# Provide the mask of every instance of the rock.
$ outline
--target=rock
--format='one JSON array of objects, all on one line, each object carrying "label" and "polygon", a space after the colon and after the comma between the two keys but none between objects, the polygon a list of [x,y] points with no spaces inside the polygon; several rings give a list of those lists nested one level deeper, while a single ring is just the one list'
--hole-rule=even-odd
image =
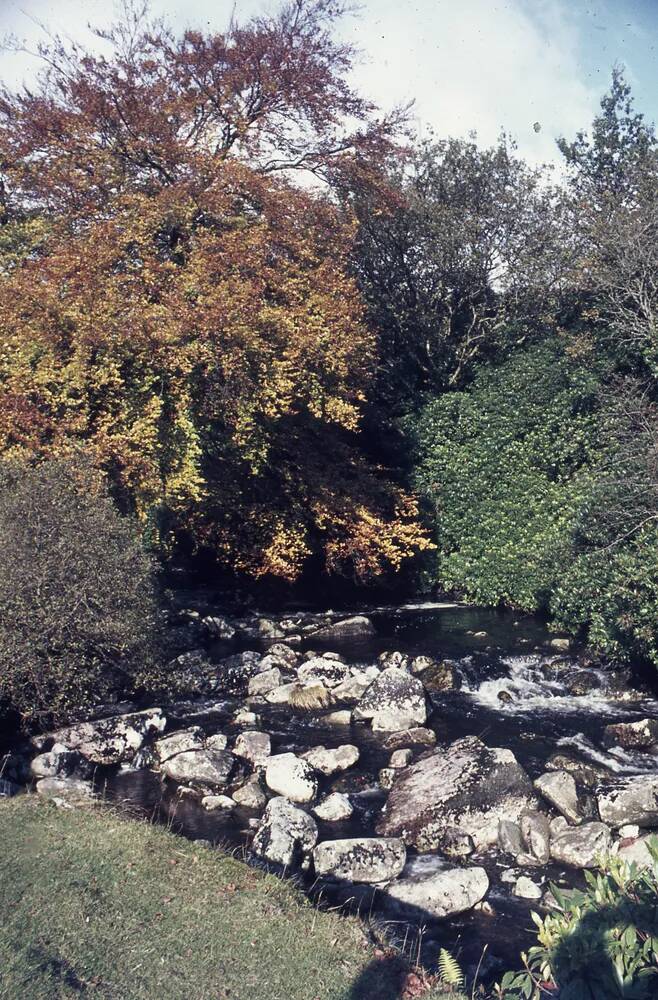
[{"label": "rock", "polygon": [[387,737],[383,744],[384,750],[395,750],[403,748],[419,746],[432,747],[436,744],[436,735],[432,730],[422,727],[417,727],[396,732]]},{"label": "rock", "polygon": [[516,897],[532,900],[540,900],[542,896],[542,888],[526,876],[520,876],[516,881],[514,886],[513,893]]},{"label": "rock", "polygon": [[611,842],[610,829],[602,823],[592,822],[586,823],[577,828],[570,828],[551,841],[550,850],[551,856],[554,860],[576,868],[591,868],[595,866],[598,858],[609,853]]},{"label": "rock", "polygon": [[582,762],[561,754],[555,754],[548,759],[546,765],[547,771],[565,771],[573,775],[576,781],[587,788],[593,788],[599,785],[601,781],[610,777],[610,772],[604,768]]},{"label": "rock", "polygon": [[268,694],[276,688],[280,687],[282,683],[282,675],[280,670],[276,667],[258,674],[250,679],[248,683],[248,693],[250,697]]},{"label": "rock", "polygon": [[535,780],[534,785],[543,797],[573,824],[579,824],[583,818],[578,798],[576,784],[574,776],[565,771],[554,771],[545,773]]},{"label": "rock", "polygon": [[270,736],[266,733],[255,731],[245,731],[238,736],[235,742],[233,749],[234,754],[247,760],[257,766],[266,763],[271,754],[271,741]]},{"label": "rock", "polygon": [[163,731],[167,721],[160,708],[154,708],[149,710],[82,723],[50,733],[53,743],[63,744],[68,750],[76,750],[91,763],[107,765],[130,762],[147,738]]},{"label": "rock", "polygon": [[225,734],[219,733],[206,738],[206,748],[214,750],[225,750],[228,745],[228,738]]},{"label": "rock", "polygon": [[397,667],[404,670],[408,670],[410,666],[410,660],[409,656],[398,651],[385,651],[378,656],[377,663],[382,670],[391,667]]},{"label": "rock", "polygon": [[225,617],[219,616],[206,616],[201,621],[202,626],[206,629],[209,634],[216,638],[223,640],[228,641],[234,638],[236,634],[236,629]]},{"label": "rock", "polygon": [[334,749],[327,749],[323,746],[314,748],[300,755],[305,760],[317,771],[326,776],[330,776],[348,769],[358,762],[360,754],[356,746],[347,744]]},{"label": "rock", "polygon": [[552,649],[558,652],[569,652],[571,644],[570,638],[556,637],[551,639],[549,644]]},{"label": "rock", "polygon": [[371,719],[373,731],[397,732],[425,722],[427,715],[427,711],[424,688],[419,680],[398,667],[391,667],[381,672],[369,687],[356,707],[353,714],[355,719],[362,720]]},{"label": "rock", "polygon": [[293,805],[282,796],[270,800],[254,837],[252,848],[255,854],[272,862],[285,866],[291,866],[298,862],[302,853],[310,851],[316,844],[318,836],[317,825],[311,816]]},{"label": "rock", "polygon": [[551,838],[557,837],[570,828],[565,816],[560,815],[552,819],[549,825]]},{"label": "rock", "polygon": [[[314,654],[315,656],[319,656],[324,659],[337,661],[344,664],[347,663],[346,658],[341,654],[335,651],[326,651],[319,654]],[[314,657],[308,657],[305,659],[311,659]],[[372,669],[371,667],[366,669]]]},{"label": "rock", "polygon": [[418,675],[436,664],[436,662],[432,657],[424,655],[420,655],[413,658],[409,664],[409,668],[413,674]]},{"label": "rock", "polygon": [[384,889],[386,899],[392,901],[403,910],[412,910],[416,920],[422,913],[435,918],[444,918],[464,912],[472,908],[483,899],[489,888],[489,880],[485,870],[479,867],[442,870],[431,875],[403,878],[392,883]]},{"label": "rock", "polygon": [[202,728],[196,726],[172,733],[156,741],[153,745],[153,751],[155,758],[160,764],[181,752],[203,749],[205,738]]},{"label": "rock", "polygon": [[167,663],[166,671],[173,676],[178,689],[187,691],[191,694],[202,695],[210,693],[213,689],[216,679],[216,666],[211,663],[203,649],[197,649],[184,652]]},{"label": "rock", "polygon": [[277,623],[270,619],[262,618],[256,621],[254,628],[255,633],[259,638],[277,640],[285,638],[285,632],[281,629]]},{"label": "rock", "polygon": [[334,792],[329,795],[313,809],[314,814],[320,819],[327,822],[335,822],[349,818],[354,811],[348,796],[339,792]]},{"label": "rock", "polygon": [[[420,674],[420,679],[427,690],[432,691],[441,692],[460,689],[461,684],[461,680],[454,665],[445,660],[431,665]],[[412,672],[417,673],[414,669]]]},{"label": "rock", "polygon": [[248,781],[233,792],[233,798],[237,804],[247,809],[260,810],[266,806],[267,802],[267,797],[262,789],[258,775],[253,775]]},{"label": "rock", "polygon": [[334,697],[337,701],[355,704],[360,700],[372,682],[373,678],[366,670],[353,674],[344,681],[333,688],[332,693]]},{"label": "rock", "polygon": [[402,840],[395,838],[357,838],[322,842],[312,851],[316,875],[328,875],[353,882],[366,883],[384,882],[397,877],[403,870],[406,860],[406,849]]},{"label": "rock", "polygon": [[601,689],[601,679],[596,673],[589,671],[579,670],[567,675],[564,679],[565,686],[571,695],[578,697],[586,696],[592,692]]},{"label": "rock", "polygon": [[45,777],[36,782],[36,790],[39,795],[48,799],[61,808],[73,808],[89,806],[95,804],[97,800],[91,784],[80,779],[69,777]]},{"label": "rock", "polygon": [[467,737],[453,743],[447,750],[437,750],[399,772],[377,827],[378,833],[403,837],[407,844],[412,844],[420,850],[431,850],[437,847],[445,830],[454,827],[471,836],[477,849],[494,845],[498,839],[499,820],[519,821],[522,813],[536,806],[536,798],[530,780],[509,749],[487,748],[477,737]]},{"label": "rock", "polygon": [[628,750],[646,750],[650,749],[658,744],[658,720],[644,719],[636,722],[607,725],[604,729],[603,738],[605,746],[618,746]]},{"label": "rock", "polygon": [[337,726],[339,727],[351,725],[351,712],[348,710],[337,710],[329,713],[323,716],[322,719],[323,724],[330,726]]},{"label": "rock", "polygon": [[323,642],[346,639],[364,639],[375,635],[375,629],[370,619],[364,616],[358,615],[327,625],[313,632],[313,639],[317,639]]},{"label": "rock", "polygon": [[472,838],[458,829],[452,828],[448,828],[442,836],[439,847],[442,853],[450,857],[459,858],[467,857],[471,855],[475,852],[475,846]]},{"label": "rock", "polygon": [[212,689],[234,695],[246,693],[250,679],[254,677],[261,672],[261,655],[257,651],[247,650],[225,658],[215,665],[215,680]]},{"label": "rock", "polygon": [[520,820],[521,838],[530,858],[542,865],[548,863],[550,857],[549,848],[550,833],[548,817],[538,812],[529,812],[522,815]]},{"label": "rock", "polygon": [[516,822],[512,822],[508,820],[502,820],[499,822],[498,835],[498,845],[502,851],[515,857],[519,856],[523,851],[524,846],[522,840],[520,827]]},{"label": "rock", "polygon": [[82,759],[77,751],[69,750],[62,744],[56,743],[49,752],[38,755],[31,761],[30,768],[31,775],[36,778],[54,777],[71,775]]},{"label": "rock", "polygon": [[413,758],[413,752],[409,749],[400,749],[392,752],[389,764],[389,768],[401,769],[409,765]]},{"label": "rock", "polygon": [[162,766],[163,773],[172,780],[180,784],[213,789],[224,790],[230,783],[235,774],[237,761],[233,754],[226,751],[220,751],[205,749],[182,752],[166,760]]},{"label": "rock", "polygon": [[259,716],[252,711],[242,708],[235,713],[233,717],[234,724],[243,725],[251,726],[259,723]]},{"label": "rock", "polygon": [[309,763],[292,753],[284,753],[270,757],[265,772],[265,780],[268,787],[277,794],[283,796],[292,801],[302,803],[310,802],[317,796],[318,784],[314,770]]},{"label": "rock", "polygon": [[379,785],[383,790],[388,791],[392,789],[397,773],[398,769],[390,768],[381,768],[378,774]]},{"label": "rock", "polygon": [[288,645],[283,643],[278,642],[269,647],[268,651],[268,655],[276,658],[284,662],[291,668],[295,668],[299,660],[299,653]]},{"label": "rock", "polygon": [[303,684],[321,684],[330,689],[345,683],[350,677],[350,670],[349,666],[333,659],[325,659],[323,656],[308,660],[298,668],[298,680]]},{"label": "rock", "polygon": [[288,704],[293,693],[299,689],[299,685],[295,682],[285,684],[273,689],[265,696],[265,700],[270,704]]},{"label": "rock", "polygon": [[613,827],[618,827],[628,823],[634,823],[647,828],[658,826],[658,774],[642,774],[616,779],[598,789],[597,802],[601,820]]},{"label": "rock", "polygon": [[224,795],[206,795],[201,800],[202,807],[208,811],[232,811],[236,806],[236,801],[231,797]]},{"label": "rock", "polygon": [[618,829],[620,839],[637,839],[640,835],[640,827],[636,824],[626,824]]},{"label": "rock", "polygon": [[649,834],[635,840],[633,843],[620,846],[618,853],[619,858],[630,864],[636,864],[640,869],[647,868],[656,868],[658,867],[649,850],[649,843],[652,842],[658,847],[658,838],[653,834]]},{"label": "rock", "polygon": [[510,692],[505,690],[498,691],[497,697],[498,701],[502,704],[510,704],[514,702],[514,698]]}]

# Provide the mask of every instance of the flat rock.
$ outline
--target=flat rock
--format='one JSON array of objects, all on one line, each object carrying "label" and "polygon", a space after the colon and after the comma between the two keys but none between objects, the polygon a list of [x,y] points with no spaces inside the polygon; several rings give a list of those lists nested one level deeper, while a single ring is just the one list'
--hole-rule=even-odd
[{"label": "flat rock", "polygon": [[162,763],[179,753],[187,751],[203,749],[205,738],[203,730],[199,727],[190,727],[190,728],[172,733],[154,742],[152,749],[156,759]]},{"label": "flat rock", "polygon": [[165,761],[162,767],[163,773],[172,780],[181,784],[223,791],[230,783],[235,773],[237,760],[231,752],[202,749],[182,752]]},{"label": "flat rock", "polygon": [[308,762],[292,753],[284,753],[270,757],[265,772],[265,780],[268,787],[276,793],[294,802],[304,803],[309,802],[316,798],[318,789],[318,781],[314,770]]},{"label": "flat rock", "polygon": [[166,719],[159,707],[143,711],[82,723],[56,731],[50,735],[53,742],[61,744],[70,750],[75,750],[92,763],[106,765],[130,762],[143,745],[146,739],[162,732],[166,725]]},{"label": "flat rock", "polygon": [[323,746],[316,747],[300,755],[305,760],[317,771],[325,776],[330,776],[345,771],[358,762],[360,753],[357,747],[350,744],[346,744],[334,749],[328,749]]},{"label": "flat rock", "polygon": [[420,850],[432,850],[438,847],[445,831],[452,826],[471,836],[477,850],[497,844],[500,820],[519,821],[522,813],[536,806],[537,800],[530,780],[510,750],[499,748],[487,748],[477,737],[467,737],[453,743],[447,750],[437,750],[398,773],[384,811],[377,825],[377,832],[389,836],[399,836]]},{"label": "flat rock", "polygon": [[301,860],[302,855],[312,850],[317,841],[318,835],[317,825],[312,817],[281,796],[270,800],[254,837],[252,848],[255,854],[272,862],[285,866],[294,865]]},{"label": "flat rock", "polygon": [[630,823],[649,828],[658,826],[658,774],[641,774],[628,777],[614,779],[599,788],[596,796],[600,816],[602,821],[615,828]]},{"label": "flat rock", "polygon": [[320,657],[316,657],[303,663],[298,670],[298,677],[301,684],[314,684],[319,683],[330,689],[335,688],[349,680],[351,676],[350,666],[337,660]]},{"label": "flat rock", "polygon": [[316,846],[313,852],[314,869],[317,875],[327,875],[352,882],[367,883],[383,882],[397,877],[403,870],[406,860],[406,847],[400,838],[355,838],[322,842]]},{"label": "flat rock", "polygon": [[577,825],[582,821],[583,817],[579,802],[576,784],[574,776],[566,771],[557,770],[545,773],[535,780],[534,785],[541,795],[563,815],[570,822]]},{"label": "flat rock", "polygon": [[236,806],[236,801],[231,797],[224,795],[206,795],[201,800],[201,804],[204,809],[208,811],[232,811]]},{"label": "flat rock", "polygon": [[395,903],[401,909],[412,909],[418,918],[424,914],[436,918],[443,918],[464,912],[472,908],[483,899],[489,888],[489,881],[486,871],[480,867],[446,869],[428,876],[402,878],[388,885],[384,891],[385,897]]},{"label": "flat rock", "polygon": [[352,713],[356,720],[371,720],[373,731],[397,732],[424,723],[427,717],[427,708],[424,687],[418,679],[399,667],[391,667],[382,671],[368,688]]},{"label": "flat rock", "polygon": [[514,886],[513,893],[516,897],[532,900],[540,900],[542,897],[542,888],[526,876],[520,876],[516,881]]},{"label": "flat rock", "polygon": [[436,735],[433,730],[423,727],[415,727],[393,733],[386,738],[383,744],[383,748],[387,750],[395,750],[410,747],[432,747],[436,745],[437,739]]},{"label": "flat rock", "polygon": [[70,777],[45,777],[36,782],[36,790],[39,795],[51,801],[60,808],[74,808],[90,806],[98,801],[95,795],[91,784],[83,780]]},{"label": "flat rock", "polygon": [[370,619],[361,615],[357,615],[327,625],[313,632],[313,638],[326,642],[339,639],[368,638],[375,635],[375,629]]},{"label": "flat rock", "polygon": [[594,822],[582,824],[579,828],[570,828],[551,840],[550,849],[551,856],[554,860],[576,868],[591,868],[595,866],[599,857],[609,854],[611,843],[611,836],[609,828],[603,823]]}]

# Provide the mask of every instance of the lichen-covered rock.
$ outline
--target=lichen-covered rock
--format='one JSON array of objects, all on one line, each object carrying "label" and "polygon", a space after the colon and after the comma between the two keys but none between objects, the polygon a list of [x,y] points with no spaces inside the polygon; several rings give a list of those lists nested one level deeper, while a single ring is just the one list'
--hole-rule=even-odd
[{"label": "lichen-covered rock", "polygon": [[328,642],[334,640],[362,638],[367,638],[375,635],[375,629],[370,619],[361,615],[357,615],[327,625],[313,631],[313,639],[317,639],[323,642]]},{"label": "lichen-covered rock", "polygon": [[312,684],[319,683],[330,689],[346,682],[351,676],[350,666],[334,659],[328,659],[321,656],[305,661],[298,669],[298,679],[303,684]]},{"label": "lichen-covered rock", "polygon": [[237,766],[237,759],[231,752],[202,749],[182,752],[166,760],[162,766],[162,771],[167,777],[176,782],[182,784],[222,791],[227,788],[236,774]]},{"label": "lichen-covered rock", "polygon": [[573,824],[579,824],[583,818],[574,777],[566,771],[557,771],[545,772],[533,784],[543,797]]},{"label": "lichen-covered rock", "polygon": [[377,659],[378,666],[382,669],[387,669],[390,667],[398,667],[407,671],[410,666],[410,659],[408,655],[398,651],[385,651],[380,654]]},{"label": "lichen-covered rock", "polygon": [[235,742],[233,749],[234,754],[247,760],[257,766],[266,763],[271,754],[271,739],[268,733],[256,731],[245,731],[238,736]]},{"label": "lichen-covered rock", "polygon": [[259,810],[263,809],[267,803],[267,797],[261,786],[259,776],[256,774],[251,776],[247,782],[233,791],[232,796],[236,803],[246,809]]},{"label": "lichen-covered rock", "polygon": [[517,857],[523,852],[524,848],[521,835],[521,830],[518,823],[507,820],[502,820],[499,822],[498,835],[498,845],[501,851],[507,854]]},{"label": "lichen-covered rock", "polygon": [[62,744],[57,743],[47,752],[36,756],[30,763],[30,772],[33,777],[38,778],[65,776],[71,775],[83,759],[78,751],[69,750]]},{"label": "lichen-covered rock", "polygon": [[635,722],[611,724],[606,726],[603,733],[605,746],[618,746],[628,750],[648,750],[658,745],[658,720],[644,719]]},{"label": "lichen-covered rock", "polygon": [[609,828],[604,823],[593,822],[584,824],[577,828],[570,828],[551,840],[550,851],[551,857],[557,861],[576,868],[591,868],[595,866],[599,857],[608,855],[611,844],[611,837]]},{"label": "lichen-covered rock", "polygon": [[98,801],[91,784],[83,780],[71,777],[47,777],[39,780],[36,785],[36,790],[39,795],[51,801],[60,808],[74,808],[87,807],[93,805]]},{"label": "lichen-covered rock", "polygon": [[530,780],[510,750],[498,748],[488,749],[477,737],[467,737],[453,743],[447,750],[437,750],[398,773],[383,813],[377,825],[377,833],[402,837],[405,841],[421,850],[436,849],[447,828],[454,827],[471,836],[477,849],[494,845],[497,841],[499,822],[506,819],[517,823],[524,812],[535,807],[537,800]]},{"label": "lichen-covered rock", "polygon": [[268,656],[276,657],[276,659],[285,662],[291,668],[295,667],[299,660],[299,653],[285,643],[277,642],[268,647]]},{"label": "lichen-covered rock", "polygon": [[358,762],[360,754],[357,746],[346,744],[334,749],[328,749],[323,746],[316,747],[302,754],[301,757],[305,760],[317,771],[325,776],[330,776],[348,769]]},{"label": "lichen-covered rock", "polygon": [[649,834],[633,840],[631,843],[625,843],[620,846],[618,852],[619,858],[630,864],[636,864],[639,869],[650,868],[658,870],[658,865],[652,856],[648,846],[652,843],[658,845],[658,838],[653,834]]},{"label": "lichen-covered rock", "polygon": [[281,686],[283,682],[283,677],[278,667],[273,667],[257,674],[248,680],[248,693],[250,697],[268,694],[275,689]]},{"label": "lichen-covered rock", "polygon": [[413,758],[413,753],[411,749],[400,749],[394,751],[391,755],[389,762],[389,767],[395,769],[401,769],[409,765]]},{"label": "lichen-covered rock", "polygon": [[586,788],[593,789],[610,777],[610,772],[603,767],[586,763],[563,754],[554,754],[546,762],[546,771],[565,771],[573,775],[576,781]]},{"label": "lichen-covered rock", "polygon": [[277,864],[288,866],[296,864],[304,853],[309,852],[315,846],[318,836],[317,824],[307,813],[291,804],[288,800],[281,796],[270,800],[254,837],[252,848],[255,854]]},{"label": "lichen-covered rock", "polygon": [[205,738],[202,728],[196,726],[172,733],[156,741],[153,745],[153,752],[156,760],[162,763],[179,753],[192,750],[203,749]]},{"label": "lichen-covered rock", "polygon": [[384,891],[386,900],[394,902],[402,910],[412,910],[416,920],[423,914],[436,918],[443,918],[465,912],[473,907],[483,899],[489,888],[489,880],[485,870],[480,867],[446,869],[427,876],[403,878],[391,883]]},{"label": "lichen-covered rock", "polygon": [[548,818],[540,812],[525,812],[521,817],[520,822],[521,837],[529,859],[541,865],[548,863],[550,855],[549,851],[550,831]]},{"label": "lichen-covered rock", "polygon": [[225,658],[215,665],[215,677],[212,688],[213,691],[220,691],[227,694],[243,694],[247,692],[250,679],[260,673],[262,660],[261,654],[252,650],[247,650]]},{"label": "lichen-covered rock", "polygon": [[224,795],[207,795],[202,797],[201,802],[202,807],[207,811],[221,811],[228,812],[233,810],[236,806],[236,801],[231,797]]},{"label": "lichen-covered rock", "polygon": [[311,802],[316,798],[318,789],[318,781],[314,770],[309,763],[292,753],[283,753],[271,757],[268,762],[265,773],[265,780],[268,787],[277,794],[283,796],[293,802],[304,803]]},{"label": "lichen-covered rock", "polygon": [[458,690],[461,686],[461,679],[454,665],[447,661],[443,661],[431,664],[426,668],[419,672],[415,667],[416,660],[412,665],[412,671],[414,674],[418,673],[422,682],[426,689],[430,691],[443,692],[451,690]]},{"label": "lichen-covered rock", "polygon": [[369,687],[354,710],[354,718],[358,720],[372,720],[372,727],[374,731],[397,732],[424,723],[427,718],[427,708],[424,688],[421,682],[406,671],[398,667],[391,667],[382,671]]},{"label": "lichen-covered rock", "polygon": [[378,673],[377,671],[373,674],[369,668],[355,672],[353,670],[351,675],[331,690],[336,701],[352,704],[358,703]]},{"label": "lichen-covered rock", "polygon": [[520,898],[532,900],[540,900],[542,896],[542,888],[526,876],[521,876],[516,880],[512,894]]},{"label": "lichen-covered rock", "polygon": [[397,877],[403,870],[406,860],[406,847],[400,838],[355,838],[322,842],[316,846],[313,852],[314,869],[317,875],[329,875],[333,877],[359,883],[371,883],[384,882]]},{"label": "lichen-covered rock", "polygon": [[143,745],[146,739],[163,731],[166,725],[166,719],[160,708],[152,708],[144,711],[81,723],[61,729],[49,735],[53,743],[61,744],[69,750],[75,750],[92,763],[107,765],[130,762]]},{"label": "lichen-covered rock", "polygon": [[635,823],[642,827],[650,828],[658,825],[658,774],[642,774],[633,776],[614,779],[599,788],[597,794],[597,802],[600,816],[602,821],[613,827],[618,827],[628,823]]},{"label": "lichen-covered rock", "polygon": [[313,813],[320,819],[326,822],[337,822],[349,818],[354,811],[348,796],[339,792],[334,792],[329,795],[313,809]]},{"label": "lichen-covered rock", "polygon": [[383,747],[386,750],[395,750],[410,747],[431,747],[435,746],[437,739],[436,735],[433,730],[423,727],[414,727],[412,728],[393,733],[384,740]]}]

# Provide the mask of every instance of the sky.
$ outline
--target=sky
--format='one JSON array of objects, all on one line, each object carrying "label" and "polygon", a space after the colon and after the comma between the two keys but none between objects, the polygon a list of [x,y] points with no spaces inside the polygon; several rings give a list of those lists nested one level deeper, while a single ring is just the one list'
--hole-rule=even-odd
[{"label": "sky", "polygon": [[[362,52],[353,74],[356,86],[385,109],[415,99],[413,114],[420,135],[463,136],[475,130],[482,145],[492,143],[503,128],[516,139],[521,153],[533,162],[560,162],[554,141],[562,134],[569,138],[592,120],[616,62],[624,65],[639,108],[650,121],[658,121],[658,0],[374,0],[361,0],[359,14],[345,19],[340,32]],[[112,10],[109,0],[0,0],[0,38],[9,32],[33,47],[40,35],[39,21],[53,31],[83,40],[89,37],[86,23],[107,24]],[[222,31],[235,8],[238,20],[272,7],[268,0],[152,0],[152,9],[178,28],[205,26]],[[0,77],[14,84],[34,72],[34,61],[23,55],[1,54]]]}]

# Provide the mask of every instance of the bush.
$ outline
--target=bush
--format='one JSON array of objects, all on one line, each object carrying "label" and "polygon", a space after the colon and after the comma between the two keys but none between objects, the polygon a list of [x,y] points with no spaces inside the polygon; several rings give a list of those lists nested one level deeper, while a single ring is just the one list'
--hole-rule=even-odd
[{"label": "bush", "polygon": [[0,564],[0,700],[5,699],[24,719],[41,724],[65,720],[118,693],[130,692],[147,680],[156,667],[158,652],[158,611],[154,563],[144,551],[131,521],[118,515],[100,479],[83,455],[29,466],[0,465],[0,545],[4,556]]},{"label": "bush", "polygon": [[531,1000],[558,995],[563,1000],[613,1000],[654,997],[658,988],[658,841],[654,837],[650,847],[655,866],[641,870],[617,858],[609,858],[600,873],[586,872],[587,890],[563,894],[555,886],[550,889],[558,908],[543,919],[533,913],[539,943],[523,956],[526,972],[506,974],[494,995],[507,1000]]}]

